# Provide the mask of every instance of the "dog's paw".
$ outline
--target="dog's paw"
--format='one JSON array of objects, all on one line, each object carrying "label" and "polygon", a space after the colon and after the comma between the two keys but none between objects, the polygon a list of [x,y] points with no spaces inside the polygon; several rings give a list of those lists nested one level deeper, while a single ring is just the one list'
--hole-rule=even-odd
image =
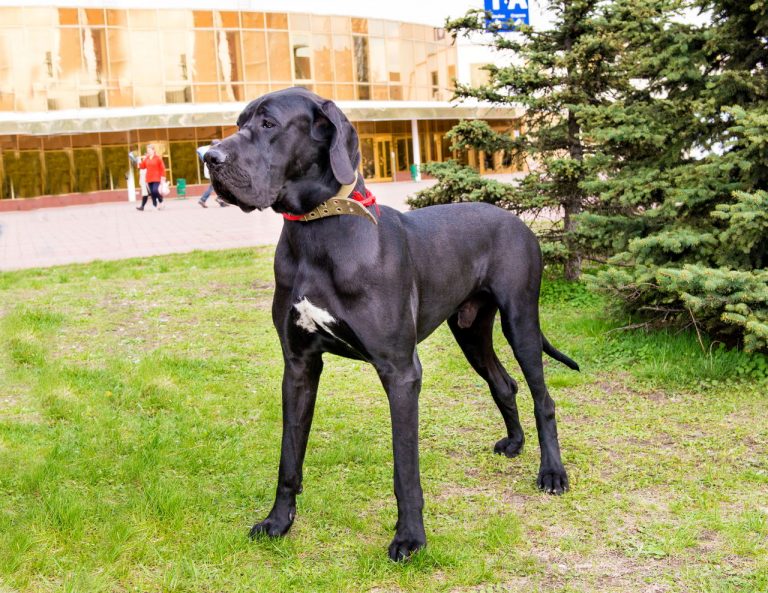
[{"label": "dog's paw", "polygon": [[426,539],[423,537],[402,537],[397,534],[389,546],[388,553],[390,560],[396,562],[405,561],[414,553],[426,546]]},{"label": "dog's paw", "polygon": [[268,517],[263,521],[252,526],[249,534],[251,539],[254,539],[260,536],[278,537],[283,536],[287,533],[291,526],[293,521],[292,517],[288,520],[282,520],[282,521],[272,517]]},{"label": "dog's paw", "polygon": [[516,457],[522,453],[524,444],[524,437],[518,437],[512,438],[508,437],[504,437],[495,444],[494,449],[494,453],[498,454],[502,454],[510,458]]},{"label": "dog's paw", "polygon": [[548,494],[561,495],[569,489],[568,477],[564,468],[558,468],[541,469],[537,478],[537,485],[539,489]]}]

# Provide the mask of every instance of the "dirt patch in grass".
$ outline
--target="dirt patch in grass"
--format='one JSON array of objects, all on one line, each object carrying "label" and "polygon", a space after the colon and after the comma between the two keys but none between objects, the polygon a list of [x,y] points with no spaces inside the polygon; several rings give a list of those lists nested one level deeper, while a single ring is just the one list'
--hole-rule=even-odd
[{"label": "dirt patch in grass", "polygon": [[7,388],[5,392],[0,395],[0,419],[8,422],[29,423],[38,424],[43,421],[39,411],[33,406],[28,390],[21,386],[12,386]]},{"label": "dirt patch in grass", "polygon": [[507,577],[500,582],[491,584],[478,585],[469,587],[463,587],[451,589],[449,593],[530,593],[534,588],[531,579],[526,577]]},{"label": "dirt patch in grass", "polygon": [[273,292],[275,288],[275,282],[270,282],[256,281],[251,284],[251,289],[259,291],[266,291]]},{"label": "dirt patch in grass", "polygon": [[629,557],[609,548],[601,547],[592,548],[588,554],[563,551],[557,548],[557,539],[532,546],[530,552],[540,564],[547,575],[547,582],[553,586],[568,586],[570,590],[612,593],[636,592],[647,593],[664,593],[673,589],[669,583],[677,580],[677,575],[682,565],[678,560],[667,558],[658,559],[646,558],[641,559]]}]

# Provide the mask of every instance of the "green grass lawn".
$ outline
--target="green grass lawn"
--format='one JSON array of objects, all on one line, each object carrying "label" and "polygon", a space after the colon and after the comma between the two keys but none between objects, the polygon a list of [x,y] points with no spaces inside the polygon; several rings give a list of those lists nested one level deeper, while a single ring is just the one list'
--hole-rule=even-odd
[{"label": "green grass lawn", "polygon": [[[182,255],[1,274],[0,278],[0,591],[283,592],[345,591],[602,592],[768,592],[768,384],[765,359],[713,347],[703,354],[695,335],[609,332],[621,323],[606,319],[602,303],[579,287],[546,281],[542,301],[543,326],[551,342],[582,364],[580,375],[548,359],[547,380],[557,405],[562,451],[572,490],[561,498],[540,494],[535,487],[539,456],[530,397],[523,383],[518,399],[527,442],[524,454],[513,460],[491,454],[504,426],[484,383],[470,370],[445,325],[419,347],[424,373],[419,426],[428,548],[403,565],[390,562],[385,554],[396,520],[387,400],[373,370],[363,363],[327,356],[295,524],[286,539],[248,541],[248,527],[267,513],[273,500],[279,452],[281,357],[270,314],[272,249]],[[514,377],[521,374],[499,332],[499,355]]]}]

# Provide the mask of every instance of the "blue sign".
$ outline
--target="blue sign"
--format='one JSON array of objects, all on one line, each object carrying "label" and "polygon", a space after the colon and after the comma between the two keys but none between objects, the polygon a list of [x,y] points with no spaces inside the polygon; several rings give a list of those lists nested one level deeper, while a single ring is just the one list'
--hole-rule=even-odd
[{"label": "blue sign", "polygon": [[485,22],[488,29],[491,25],[498,25],[500,31],[512,31],[519,26],[524,24],[529,25],[529,13],[528,0],[485,0],[484,9],[491,13],[492,17]]}]

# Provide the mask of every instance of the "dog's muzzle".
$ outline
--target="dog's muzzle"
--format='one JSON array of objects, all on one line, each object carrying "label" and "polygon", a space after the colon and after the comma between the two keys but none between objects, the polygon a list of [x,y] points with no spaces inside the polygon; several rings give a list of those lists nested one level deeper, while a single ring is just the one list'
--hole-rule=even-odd
[{"label": "dog's muzzle", "polygon": [[226,162],[220,165],[209,166],[209,171],[212,181],[225,188],[238,189],[251,189],[251,180],[245,171],[235,165],[231,165]]},{"label": "dog's muzzle", "polygon": [[218,196],[227,203],[238,206],[245,212],[250,212],[259,207],[251,202],[255,201],[250,197],[254,193],[252,179],[248,174],[234,162],[228,159],[225,154],[216,150],[212,158],[207,157],[215,149],[211,149],[205,155],[212,185]]}]

